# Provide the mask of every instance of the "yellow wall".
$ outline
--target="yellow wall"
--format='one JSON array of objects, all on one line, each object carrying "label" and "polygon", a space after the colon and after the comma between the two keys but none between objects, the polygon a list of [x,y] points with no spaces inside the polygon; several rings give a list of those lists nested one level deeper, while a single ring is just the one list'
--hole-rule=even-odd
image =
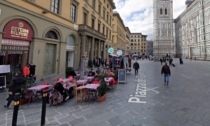
[{"label": "yellow wall", "polygon": [[[113,18],[113,23],[112,21],[113,25],[113,31],[112,35],[113,33],[113,39],[114,37],[113,42],[115,44],[117,44],[117,47],[122,50],[126,50],[126,30],[124,26],[120,20],[119,17],[114,15]],[[124,51],[123,55],[125,53]]]},{"label": "yellow wall", "polygon": [[[103,25],[105,25],[105,28],[104,33],[106,36],[106,30],[108,27],[108,34],[107,39],[110,40],[111,40],[111,38],[110,33],[112,29],[111,30],[110,16],[112,17],[113,14],[111,6],[107,0],[105,0],[105,4],[104,1],[101,1],[101,14],[99,14],[99,1],[97,0],[95,0],[95,9],[93,9],[92,4],[92,0],[87,1],[87,2],[83,0],[81,0],[79,5],[78,12],[78,16],[77,23],[79,24],[83,24],[84,22],[83,15],[84,17],[84,12],[88,12],[87,19],[88,17],[87,21],[87,25],[90,27],[92,27],[92,17],[96,18],[95,19],[95,23],[94,28],[97,32],[98,30],[98,24],[99,20],[101,22],[100,29],[100,33],[102,33],[103,29]],[[108,20],[107,22],[103,17],[103,10],[105,7],[105,18],[107,18],[107,12],[109,13]],[[107,3],[109,7],[108,9],[107,7]],[[110,10],[111,8],[111,12]]]},{"label": "yellow wall", "polygon": [[[60,8],[61,6],[60,11],[62,13],[56,14],[52,12],[51,11],[51,0],[35,0],[34,4],[33,2],[29,2],[26,0],[6,0],[14,4],[26,9],[34,12],[38,14],[40,14],[40,16],[46,17],[63,24],[69,26],[69,27],[73,27],[75,25],[71,22],[70,21],[70,1],[72,0],[62,0],[62,2],[60,6]],[[48,13],[42,13],[44,9]]]}]

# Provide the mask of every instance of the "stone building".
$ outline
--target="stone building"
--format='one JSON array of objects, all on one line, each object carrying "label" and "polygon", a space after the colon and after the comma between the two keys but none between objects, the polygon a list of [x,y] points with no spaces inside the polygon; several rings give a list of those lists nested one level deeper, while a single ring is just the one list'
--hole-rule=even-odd
[{"label": "stone building", "polygon": [[183,13],[178,16],[174,21],[175,25],[175,34],[176,46],[177,50],[176,52],[179,57],[194,59],[206,60],[210,60],[210,0],[186,0],[186,6],[187,6]]},{"label": "stone building", "polygon": [[146,55],[153,55],[153,41],[149,40],[145,43],[148,43],[146,44],[147,46],[147,50]]},{"label": "stone building", "polygon": [[36,71],[37,79],[39,80],[65,73],[65,67],[73,67],[77,69],[81,63],[84,56],[90,59],[94,57],[105,57],[108,55],[106,49],[111,46],[111,33],[112,29],[111,27],[113,14],[112,13],[115,6],[112,0],[104,0],[98,1],[94,0],[90,1],[84,0],[80,1],[74,0],[10,0],[0,0],[0,65],[3,65],[7,64],[11,66],[11,74],[17,69],[21,70],[26,63],[32,63],[36,65]]},{"label": "stone building", "polygon": [[78,28],[79,35],[82,41],[81,54],[81,55],[86,57],[87,58],[92,60],[97,57],[105,59],[108,55],[108,48],[111,47],[112,41],[112,29],[113,9],[115,9],[116,8],[114,3],[113,0],[103,0],[99,1],[97,0],[80,0],[78,4],[75,0],[75,2],[74,6],[78,9],[78,11],[75,15],[77,22],[79,25],[79,30]]},{"label": "stone building", "polygon": [[131,53],[140,54],[138,55],[146,54],[147,50],[146,51],[147,47],[146,43],[147,35],[142,35],[142,33],[131,33],[130,36],[130,43],[131,41],[130,45],[130,49]]},{"label": "stone building", "polygon": [[118,50],[122,50],[124,56],[125,54],[127,49],[126,48],[126,29],[124,23],[119,14],[120,13],[118,13],[114,11],[113,15],[112,30],[112,35],[113,47],[115,51],[116,54]]},{"label": "stone building", "polygon": [[173,0],[153,0],[154,20],[153,32],[154,38],[153,48],[153,52],[154,56],[159,57],[165,56],[167,54],[171,55],[169,56],[174,56],[175,52],[175,46],[173,32]]},{"label": "stone building", "polygon": [[80,40],[77,30],[79,30],[73,26],[76,24],[70,20],[71,14],[71,10],[70,6],[72,1],[67,1],[67,3],[58,2],[58,0],[47,1],[37,0],[4,0],[0,2],[1,6],[0,7],[1,11],[0,20],[0,49],[1,57],[0,65],[10,64],[11,68],[11,73],[18,69],[21,70],[26,63],[32,63],[36,65],[36,74],[38,80],[64,73],[66,66],[70,66],[78,69],[79,59],[79,54],[74,50],[80,50],[79,44]]},{"label": "stone building", "polygon": [[126,54],[130,54],[131,53],[130,48],[130,42],[131,44],[130,39],[130,35],[131,33],[129,27],[126,27]]}]

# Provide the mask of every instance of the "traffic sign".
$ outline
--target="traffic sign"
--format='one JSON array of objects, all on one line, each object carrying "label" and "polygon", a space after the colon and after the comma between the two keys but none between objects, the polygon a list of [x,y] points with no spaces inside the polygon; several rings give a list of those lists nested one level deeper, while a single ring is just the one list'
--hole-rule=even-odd
[{"label": "traffic sign", "polygon": [[112,47],[108,49],[108,53],[114,53],[114,49]]},{"label": "traffic sign", "polygon": [[118,50],[117,53],[117,55],[122,55],[123,54],[122,50]]}]

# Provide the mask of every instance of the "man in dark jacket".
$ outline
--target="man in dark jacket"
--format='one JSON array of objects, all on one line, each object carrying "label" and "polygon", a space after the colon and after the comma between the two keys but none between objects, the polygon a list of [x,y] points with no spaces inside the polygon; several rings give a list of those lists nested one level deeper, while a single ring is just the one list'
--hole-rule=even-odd
[{"label": "man in dark jacket", "polygon": [[166,62],[165,61],[165,65],[162,67],[161,74],[164,74],[164,85],[167,85],[167,87],[169,83],[169,79],[170,73],[171,75],[170,69]]},{"label": "man in dark jacket", "polygon": [[138,73],[138,70],[140,67],[138,62],[136,61],[133,65],[134,70],[135,68],[135,77]]},{"label": "man in dark jacket", "polygon": [[7,101],[7,105],[3,106],[6,108],[10,108],[9,107],[11,103],[13,99],[14,101],[14,97],[16,93],[21,93],[21,89],[25,84],[26,83],[25,78],[21,75],[19,71],[16,71],[15,76],[13,77],[9,86],[9,92],[8,90],[9,96],[7,99],[8,103]]}]

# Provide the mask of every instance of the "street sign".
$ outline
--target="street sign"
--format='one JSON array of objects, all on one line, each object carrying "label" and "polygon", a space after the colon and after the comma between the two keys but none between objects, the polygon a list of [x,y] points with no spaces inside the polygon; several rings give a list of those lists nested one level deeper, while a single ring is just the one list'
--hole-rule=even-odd
[{"label": "street sign", "polygon": [[122,50],[118,50],[117,52],[117,56],[118,54],[119,56],[123,54]]},{"label": "street sign", "polygon": [[108,53],[114,53],[114,49],[112,47],[108,49]]}]

